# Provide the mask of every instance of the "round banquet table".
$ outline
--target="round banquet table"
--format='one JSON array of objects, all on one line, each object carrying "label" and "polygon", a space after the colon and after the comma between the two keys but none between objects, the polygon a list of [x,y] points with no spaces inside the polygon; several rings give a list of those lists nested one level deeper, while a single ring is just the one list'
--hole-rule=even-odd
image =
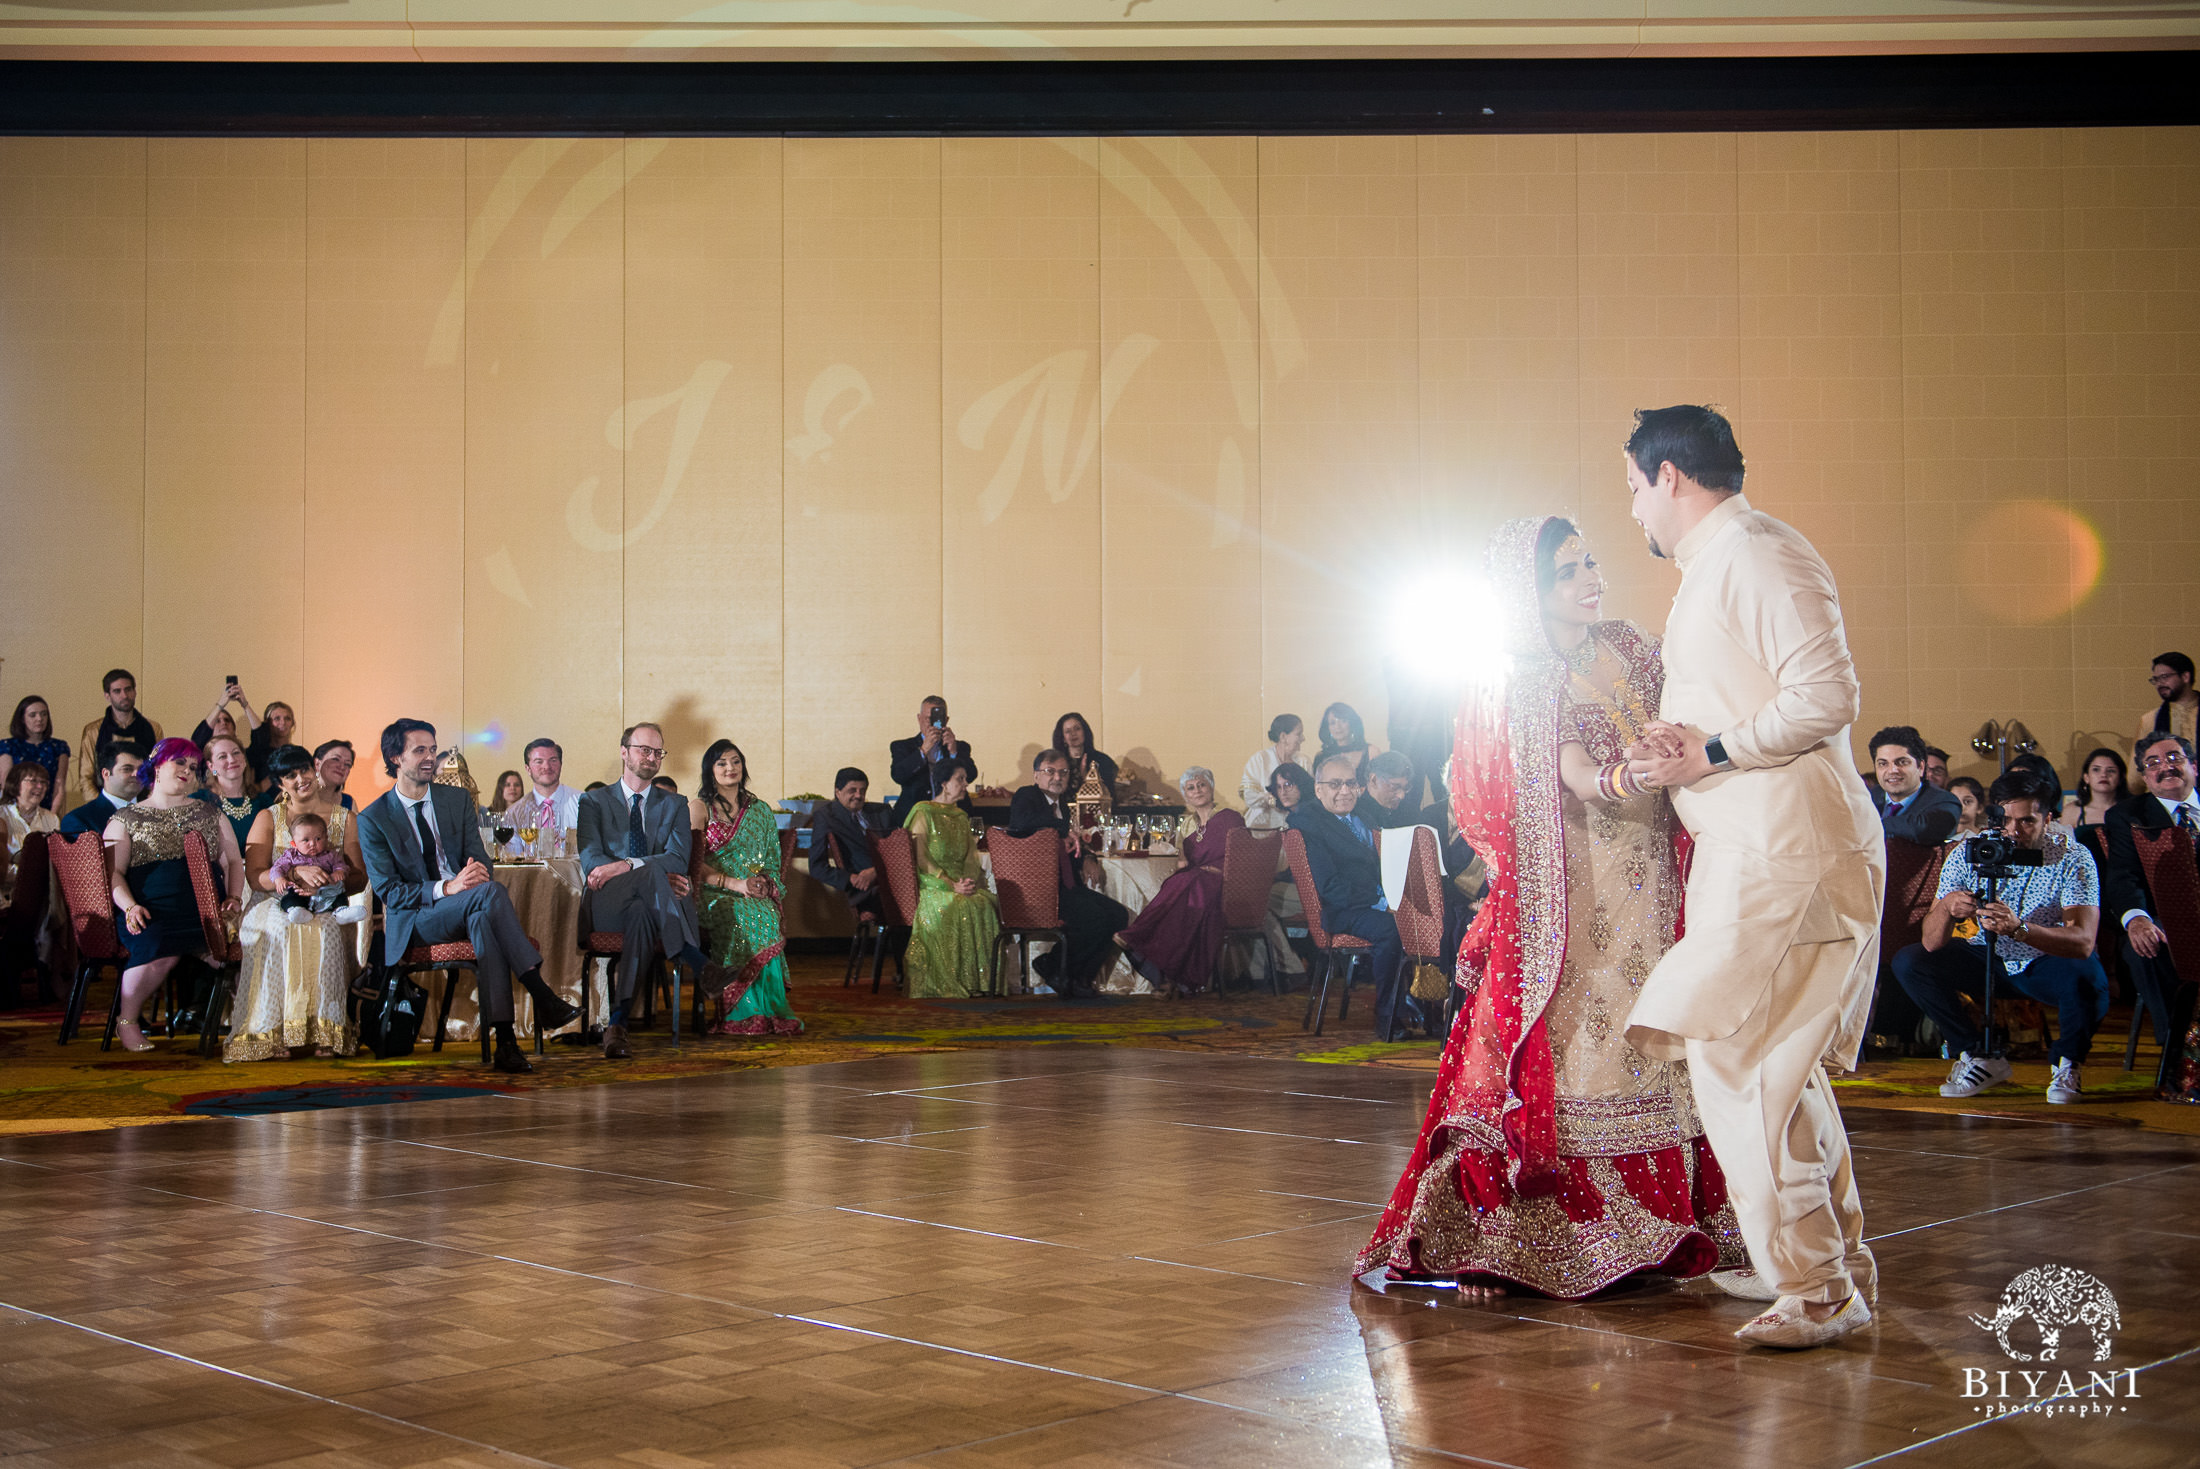
[{"label": "round banquet table", "polygon": [[[555,857],[541,863],[497,863],[494,868],[495,879],[506,887],[524,930],[542,951],[541,976],[562,999],[576,1005],[580,1002],[584,964],[578,949],[579,926],[584,905],[585,881],[577,858]],[[479,1002],[475,985],[462,977],[454,998],[446,1036],[448,1041],[471,1040],[479,1034]],[[515,1033],[525,1044],[533,1032],[533,1001],[514,978]],[[449,975],[431,971],[417,976],[431,994],[430,1027],[425,1029],[423,1044],[432,1040],[432,1022]],[[607,1018],[605,986],[594,986],[598,1026]],[[584,1022],[577,1020],[551,1035],[578,1030]]]},{"label": "round banquet table", "polygon": [[[1086,858],[1088,876],[1094,863],[1098,866],[1100,877],[1099,890],[1124,905],[1134,918],[1159,891],[1163,883],[1176,870],[1177,852],[1158,851],[1114,854]],[[1111,967],[1099,976],[1098,987],[1102,993],[1121,995],[1150,995],[1156,993],[1154,986],[1118,952]],[[990,855],[982,855],[989,887],[991,883]],[[1052,945],[1040,943],[1034,945],[1034,958]]]}]

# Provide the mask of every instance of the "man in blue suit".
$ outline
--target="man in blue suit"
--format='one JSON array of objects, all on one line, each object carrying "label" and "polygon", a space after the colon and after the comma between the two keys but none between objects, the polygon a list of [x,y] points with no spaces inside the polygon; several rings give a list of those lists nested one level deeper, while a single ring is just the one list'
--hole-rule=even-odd
[{"label": "man in blue suit", "polygon": [[99,753],[100,790],[90,801],[67,812],[62,819],[59,829],[63,835],[103,834],[109,821],[123,807],[131,804],[143,793],[136,776],[141,763],[141,756],[127,745],[111,745]]},{"label": "man in blue suit", "polygon": [[1303,804],[1292,811],[1287,824],[1302,834],[1320,905],[1322,926],[1332,933],[1350,934],[1371,943],[1375,988],[1375,1030],[1379,1040],[1403,1038],[1398,1019],[1402,996],[1402,949],[1396,925],[1383,891],[1376,834],[1353,812],[1364,787],[1357,770],[1358,755],[1339,753],[1320,763],[1314,774],[1319,810]]}]

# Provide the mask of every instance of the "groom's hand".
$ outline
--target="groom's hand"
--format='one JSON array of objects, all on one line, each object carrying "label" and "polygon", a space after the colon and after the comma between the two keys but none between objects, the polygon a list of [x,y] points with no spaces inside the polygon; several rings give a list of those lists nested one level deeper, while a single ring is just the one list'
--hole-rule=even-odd
[{"label": "groom's hand", "polygon": [[1671,789],[1688,787],[1713,772],[1701,743],[1676,726],[1661,721],[1652,723],[1628,753],[1630,771],[1637,777],[1654,785]]}]

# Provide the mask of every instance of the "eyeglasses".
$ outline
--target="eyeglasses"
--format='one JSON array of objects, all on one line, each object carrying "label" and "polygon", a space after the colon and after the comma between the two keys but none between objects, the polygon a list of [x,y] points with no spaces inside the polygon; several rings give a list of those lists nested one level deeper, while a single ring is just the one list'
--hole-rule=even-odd
[{"label": "eyeglasses", "polygon": [[2185,758],[2180,752],[2166,755],[2148,757],[2140,761],[2140,769],[2148,772],[2179,767],[2186,763]]},{"label": "eyeglasses", "polygon": [[1364,783],[1354,780],[1332,780],[1330,781],[1317,781],[1315,787],[1317,791],[1333,791],[1356,790],[1364,789]]},{"label": "eyeglasses", "polygon": [[661,747],[644,746],[636,744],[630,744],[625,747],[638,755],[662,757],[666,751]]}]

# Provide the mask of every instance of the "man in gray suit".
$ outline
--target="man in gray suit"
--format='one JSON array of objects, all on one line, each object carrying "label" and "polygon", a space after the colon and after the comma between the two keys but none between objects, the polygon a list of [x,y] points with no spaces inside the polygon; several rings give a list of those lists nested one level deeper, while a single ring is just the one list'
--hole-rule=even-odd
[{"label": "man in gray suit", "polygon": [[385,910],[384,956],[393,965],[413,946],[465,941],[475,948],[480,1009],[495,1038],[493,1067],[500,1072],[527,1073],[533,1067],[513,1035],[513,973],[532,997],[539,1026],[545,1031],[569,1023],[579,1011],[559,998],[539,975],[540,953],[522,927],[506,890],[494,880],[479,834],[478,810],[462,788],[432,784],[437,762],[436,729],[424,721],[400,718],[383,731],[380,750],[396,785],[359,814],[359,838],[370,881]]},{"label": "man in gray suit", "polygon": [[590,892],[591,929],[624,935],[604,1045],[606,1058],[629,1057],[626,1027],[628,1012],[642,977],[652,969],[660,953],[687,966],[699,981],[705,959],[698,945],[699,923],[688,880],[691,834],[687,801],[654,785],[665,755],[660,727],[645,721],[621,734],[621,780],[584,794],[579,802],[578,827],[582,866]]}]

